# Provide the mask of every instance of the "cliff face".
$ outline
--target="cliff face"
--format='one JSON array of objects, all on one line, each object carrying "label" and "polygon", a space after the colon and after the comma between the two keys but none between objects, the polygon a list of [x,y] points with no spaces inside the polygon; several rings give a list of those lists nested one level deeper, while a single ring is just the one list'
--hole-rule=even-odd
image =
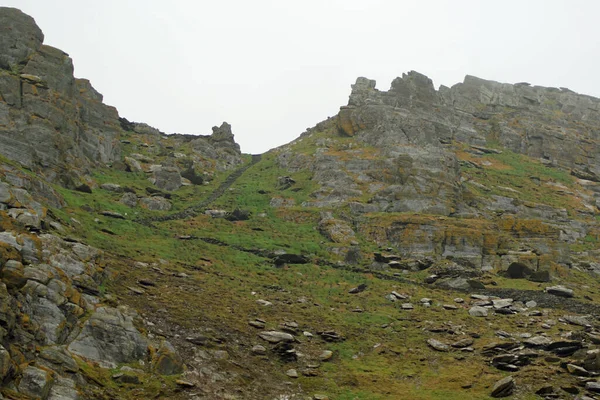
[{"label": "cliff face", "polygon": [[[470,148],[469,153],[507,150],[537,159],[544,165],[570,170],[574,176],[593,182],[587,186],[598,192],[600,177],[600,155],[597,150],[600,140],[598,129],[600,122],[600,100],[563,89],[536,87],[525,83],[513,85],[494,82],[467,76],[464,82],[449,88],[443,86],[436,92],[430,79],[416,72],[411,72],[394,80],[389,91],[385,92],[375,89],[375,82],[361,77],[353,86],[348,106],[342,107],[336,119],[337,130],[344,135],[354,138],[355,145],[372,147],[374,153],[367,157],[361,156],[360,151],[349,160],[341,159],[331,152],[317,155],[315,169],[319,181],[326,187],[336,186],[329,177],[335,175],[344,176],[345,184],[335,190],[316,193],[317,204],[331,204],[357,196],[358,192],[352,190],[359,183],[370,183],[369,210],[430,212],[445,215],[453,214],[463,207],[459,165],[461,158],[456,145],[493,147],[497,150]],[[389,172],[381,177],[381,170]]]},{"label": "cliff face", "polygon": [[[94,184],[88,177],[93,168],[121,161],[122,146],[120,142],[123,127],[133,130],[136,125],[120,119],[116,109],[103,103],[103,96],[94,89],[88,80],[74,78],[72,59],[61,50],[43,44],[44,35],[33,19],[16,9],[2,8],[0,14],[0,141],[0,154],[23,165],[53,181],[72,188]],[[226,124],[219,128],[215,128],[213,136],[195,137],[192,144],[195,151],[188,163],[195,164],[196,169],[207,169],[203,162],[219,159],[218,167],[222,169],[232,168],[241,162],[239,146],[235,143],[230,125]],[[155,141],[159,147],[160,139],[164,134],[144,124],[137,124],[140,134],[149,134],[149,141]]]},{"label": "cliff face", "polygon": [[[347,135],[354,135],[358,130],[369,131],[371,139],[396,135],[396,139],[407,144],[430,145],[436,146],[451,141],[484,146],[491,143],[496,143],[515,152],[542,159],[549,164],[571,168],[588,170],[593,180],[597,180],[600,166],[596,147],[600,139],[597,129],[600,119],[600,100],[589,96],[580,95],[565,88],[545,88],[523,83],[513,85],[484,80],[468,75],[464,81],[449,88],[443,86],[436,92],[430,79],[414,71],[394,80],[389,91],[381,92],[374,89],[375,82],[360,77],[354,86],[348,106],[341,109],[339,126]],[[411,115],[409,119],[404,116],[408,111]]]},{"label": "cliff face", "polygon": [[32,18],[15,9],[3,8],[0,14],[0,55],[0,130],[1,154],[45,175],[49,179],[73,187],[80,185],[85,174],[95,165],[113,162],[120,158],[120,145],[118,139],[120,128],[116,109],[102,104],[102,95],[95,91],[87,80],[74,78],[72,61],[67,54],[60,50],[43,44],[43,34]]},{"label": "cliff face", "polygon": [[[215,173],[233,168],[242,162],[240,148],[235,141],[229,124],[224,123],[207,136],[167,135],[145,124],[131,123],[119,116],[115,108],[104,104],[102,95],[95,90],[88,80],[73,78],[73,62],[64,51],[43,44],[44,35],[33,19],[16,9],[0,7],[0,396],[39,399],[116,398],[117,394],[98,395],[97,378],[92,377],[86,367],[100,367],[101,372],[125,364],[143,367],[153,376],[180,374],[183,370],[183,363],[173,346],[163,338],[153,339],[142,333],[142,320],[137,313],[106,293],[106,287],[117,272],[115,260],[103,251],[65,236],[74,225],[82,226],[78,220],[62,219],[52,212],[70,206],[65,197],[73,188],[90,196],[100,185],[97,171],[101,169],[110,173],[136,175],[147,190],[140,193],[139,209],[168,210],[172,204],[164,196],[184,185],[200,185]],[[138,207],[136,188],[128,188],[125,203]],[[139,383],[139,379],[126,370],[124,382]],[[126,191],[117,185],[108,185],[120,197]],[[124,217],[109,213],[114,218]]]},{"label": "cliff face", "polygon": [[[564,89],[538,87],[524,83],[510,85],[467,76],[464,82],[450,88],[442,86],[437,92],[429,78],[414,71],[394,80],[389,91],[378,91],[373,80],[358,78],[352,89],[348,105],[341,107],[339,114],[311,129],[294,142],[277,150],[278,164],[292,172],[311,170],[317,185],[302,206],[347,210],[347,216],[361,233],[381,246],[390,245],[409,258],[459,259],[479,269],[507,268],[513,262],[526,259],[540,269],[549,268],[549,260],[571,266],[576,256],[568,250],[572,244],[596,235],[600,200],[600,100]],[[433,218],[412,218],[416,212]],[[373,215],[382,212],[390,215],[381,219]],[[274,204],[291,205],[279,199]]]}]

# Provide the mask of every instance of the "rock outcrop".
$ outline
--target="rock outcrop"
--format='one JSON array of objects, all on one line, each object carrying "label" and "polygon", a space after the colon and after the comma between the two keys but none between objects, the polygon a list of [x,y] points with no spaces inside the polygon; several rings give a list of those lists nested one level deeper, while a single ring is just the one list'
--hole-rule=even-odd
[{"label": "rock outcrop", "polygon": [[[512,265],[526,265],[528,279],[546,281],[550,279],[548,268],[553,263],[569,265],[573,262],[570,248],[599,230],[593,216],[599,214],[600,186],[597,177],[600,170],[600,100],[564,89],[539,87],[523,83],[510,85],[467,76],[462,83],[436,90],[430,78],[413,71],[393,80],[389,91],[380,91],[373,80],[358,78],[352,89],[348,104],[335,116],[310,129],[294,142],[276,150],[279,164],[292,174],[309,169],[318,185],[301,206],[349,210],[359,233],[382,247],[391,246],[407,260],[427,258],[446,259],[482,270],[507,269]],[[374,214],[382,212],[391,217],[372,218]],[[411,214],[430,215],[411,218]]]},{"label": "rock outcrop", "polygon": [[[466,162],[458,150],[481,154],[502,152],[491,148],[495,146],[540,160],[543,165],[566,168],[576,177],[587,180],[599,199],[598,179],[600,160],[597,150],[600,140],[597,128],[600,123],[600,100],[564,89],[538,87],[523,83],[514,85],[500,83],[467,76],[464,82],[449,88],[443,86],[436,91],[431,80],[422,74],[412,71],[393,81],[389,92],[375,89],[375,81],[359,77],[353,87],[348,104],[341,108],[337,116],[308,131],[299,140],[308,141],[319,132],[329,132],[328,136],[313,139],[317,150],[312,156],[288,153],[289,146],[284,146],[279,153],[280,164],[292,171],[310,167],[322,188],[313,193],[314,201],[306,202],[308,206],[324,207],[346,203],[369,194],[368,201],[353,206],[363,212],[379,211],[392,212],[423,212],[431,214],[451,215],[469,208],[469,201],[461,168]],[[340,135],[353,138],[342,143],[333,139]],[[491,202],[488,207],[509,208],[511,204],[497,205]]]},{"label": "rock outcrop", "polygon": [[120,128],[116,109],[102,104],[102,97],[87,80],[74,78],[72,61],[67,54],[60,50],[43,44],[43,34],[33,19],[16,9],[2,8],[0,14],[0,129],[0,154],[46,176],[49,180],[59,182],[69,187],[76,187],[80,185],[89,168],[100,163],[110,163],[120,158],[120,145],[117,138]]},{"label": "rock outcrop", "polygon": [[[62,229],[60,225],[46,214],[46,208],[32,198],[28,191],[10,184],[0,175],[0,220],[2,224],[0,235],[0,378],[5,385],[13,385],[19,393],[36,398],[79,398],[77,389],[83,380],[78,363],[88,361],[97,363],[104,367],[113,368],[120,364],[150,361],[149,349],[160,347],[141,334],[134,324],[137,314],[126,307],[115,307],[113,302],[107,302],[102,293],[102,288],[110,274],[106,265],[104,252],[81,243],[65,240],[53,233],[40,233],[40,229]],[[169,373],[184,371],[175,350],[167,341],[159,346],[170,349],[170,356],[176,358]]]}]

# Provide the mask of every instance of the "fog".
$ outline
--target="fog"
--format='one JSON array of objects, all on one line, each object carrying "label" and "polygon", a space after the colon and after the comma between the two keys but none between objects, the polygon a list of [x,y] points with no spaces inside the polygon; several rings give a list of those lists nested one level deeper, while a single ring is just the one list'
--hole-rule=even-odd
[{"label": "fog", "polygon": [[105,0],[96,2],[76,0],[4,0],[1,5],[16,7],[33,16],[45,34],[45,43],[64,50],[74,59],[76,77],[89,78],[95,88],[103,94],[106,103],[117,107],[121,116],[133,121],[145,122],[167,133],[210,134],[212,126],[228,121],[244,153],[259,153],[293,140],[307,128],[336,113],[347,101],[351,85],[359,75],[377,80],[377,88],[387,90],[393,78],[413,69],[431,77],[436,86],[460,83],[466,74],[508,83],[527,81],[536,85],[566,87],[577,92],[600,96],[600,79],[597,74],[600,45],[596,29],[600,6],[598,1],[511,0],[499,2],[460,0],[401,1],[369,0],[242,1],[238,0],[205,1]]}]

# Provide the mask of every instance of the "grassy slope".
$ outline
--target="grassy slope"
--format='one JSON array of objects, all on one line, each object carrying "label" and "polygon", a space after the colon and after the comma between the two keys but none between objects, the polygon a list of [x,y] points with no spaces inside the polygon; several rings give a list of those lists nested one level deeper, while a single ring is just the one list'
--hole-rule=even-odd
[{"label": "grassy slope", "polygon": [[[313,361],[324,348],[334,351],[333,360],[322,364],[316,377],[300,377],[297,382],[307,393],[324,392],[336,399],[486,399],[493,383],[506,374],[493,368],[478,353],[438,353],[428,348],[424,341],[431,337],[451,342],[464,336],[428,332],[427,326],[450,324],[465,334],[477,333],[476,350],[497,339],[494,332],[501,329],[509,332],[538,331],[541,319],[534,321],[524,316],[493,316],[483,319],[469,317],[464,304],[457,311],[444,310],[441,306],[464,294],[433,289],[414,283],[422,279],[422,275],[406,276],[409,283],[376,278],[372,275],[344,269],[310,264],[275,268],[267,258],[233,248],[277,250],[310,255],[313,260],[336,261],[327,249],[331,244],[315,230],[320,210],[297,207],[275,210],[268,205],[272,196],[294,198],[299,205],[315,187],[308,172],[292,174],[300,190],[277,191],[277,177],[289,174],[276,166],[274,154],[266,154],[261,162],[249,169],[213,207],[231,210],[237,207],[250,210],[252,215],[249,221],[231,222],[202,215],[190,220],[164,222],[148,228],[135,223],[132,218],[151,214],[139,208],[132,210],[118,202],[120,195],[99,189],[88,195],[59,188],[69,205],[65,209],[53,211],[87,243],[106,250],[113,255],[112,269],[120,278],[109,283],[106,291],[151,317],[165,308],[167,321],[190,331],[200,326],[231,334],[247,342],[247,346],[224,345],[226,349],[251,365],[258,361],[268,381],[285,381],[284,371],[292,366],[302,368],[302,363],[283,364],[272,354],[267,360],[253,361],[249,351],[250,344],[261,343],[247,321],[256,317],[266,319],[268,329],[275,329],[282,321],[297,321],[301,331],[336,330],[347,339],[339,343],[326,343],[317,338],[310,340],[299,334],[300,349]],[[546,185],[532,187],[528,175],[535,174],[543,182],[551,181],[573,186],[573,178],[560,171],[552,170],[524,157],[506,153],[479,158],[490,162],[485,168],[465,171],[474,180],[480,180],[491,186],[507,186],[519,191],[525,201],[540,201],[564,208],[577,203],[575,199]],[[133,188],[140,194],[149,184],[144,175],[106,169],[95,172],[97,183],[112,182]],[[174,196],[174,212],[206,197],[228,173],[221,173],[207,186],[181,188]],[[535,363],[518,372],[521,399],[535,398],[527,394],[537,389],[548,374]],[[403,311],[383,297],[392,290],[409,294],[416,305],[423,296],[434,299],[432,308],[417,307],[414,311]],[[165,398],[176,395],[172,381],[165,381],[166,388],[148,387],[134,393],[117,387],[109,388],[123,398],[140,398],[160,393]],[[138,279],[149,277],[158,283],[141,297],[128,290]],[[540,289],[535,283],[496,278],[499,286]],[[210,244],[200,240],[178,240],[181,235],[218,239],[230,246]],[[97,214],[105,209],[127,214],[127,220],[116,220]],[[368,283],[368,290],[357,295],[349,295],[347,290],[361,283]],[[158,264],[165,274],[134,264],[133,260]],[[585,282],[586,275],[564,274],[575,283]],[[364,253],[376,248],[359,236]],[[562,312],[550,310],[543,319],[558,318]],[[258,298],[274,302],[271,308],[255,303]],[[556,384],[569,379],[559,375],[552,383]],[[502,192],[483,193],[473,188],[479,197]],[[591,288],[587,293],[594,299],[600,298]],[[189,276],[184,279],[174,276],[182,271]],[[557,334],[562,327],[558,326],[547,332]],[[223,363],[222,368],[238,368],[230,363]],[[305,142],[300,149],[310,150],[310,145]],[[108,376],[98,375],[98,379],[108,382]],[[468,153],[459,153],[465,159],[472,159]],[[100,232],[101,227],[114,234]],[[358,307],[365,312],[353,312]]]}]

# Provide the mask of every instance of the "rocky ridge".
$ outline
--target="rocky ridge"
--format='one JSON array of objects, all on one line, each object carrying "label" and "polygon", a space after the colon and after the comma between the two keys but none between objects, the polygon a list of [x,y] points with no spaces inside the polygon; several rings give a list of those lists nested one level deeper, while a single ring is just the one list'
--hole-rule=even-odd
[{"label": "rocky ridge", "polygon": [[[352,89],[348,105],[341,107],[339,114],[315,126],[289,145],[276,150],[279,165],[292,173],[309,169],[318,185],[300,206],[344,209],[347,224],[382,247],[392,246],[405,259],[432,258],[436,260],[448,259],[483,270],[502,269],[522,265],[534,272],[550,269],[550,261],[568,266],[579,263],[581,256],[570,252],[571,245],[597,236],[600,195],[598,147],[600,140],[597,134],[600,100],[564,89],[539,87],[524,83],[509,85],[467,76],[464,82],[435,91],[432,80],[413,71],[393,81],[389,92],[376,90],[374,80],[358,78]],[[287,207],[296,205],[284,199],[274,199],[272,204]],[[498,179],[503,170],[511,174]]]}]

